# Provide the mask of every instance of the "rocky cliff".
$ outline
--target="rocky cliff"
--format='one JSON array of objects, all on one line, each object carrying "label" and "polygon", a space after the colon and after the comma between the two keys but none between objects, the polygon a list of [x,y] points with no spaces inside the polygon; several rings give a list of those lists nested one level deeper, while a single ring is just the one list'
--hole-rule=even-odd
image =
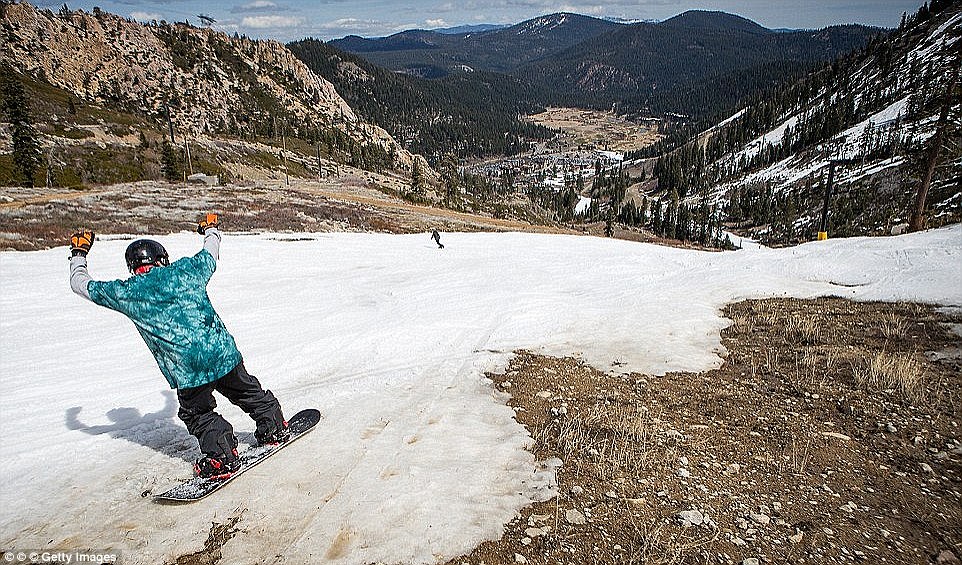
[{"label": "rocky cliff", "polygon": [[184,24],[155,23],[143,24],[97,10],[92,13],[62,9],[57,13],[38,9],[27,3],[0,4],[0,59],[24,74],[66,90],[81,100],[140,115],[166,128],[168,115],[175,130],[189,136],[227,134],[235,136],[274,135],[282,126],[289,136],[311,137],[325,129],[338,129],[360,144],[374,143],[396,155],[399,167],[406,168],[411,158],[382,128],[362,123],[329,81],[313,73],[283,45],[275,41],[253,40]]}]

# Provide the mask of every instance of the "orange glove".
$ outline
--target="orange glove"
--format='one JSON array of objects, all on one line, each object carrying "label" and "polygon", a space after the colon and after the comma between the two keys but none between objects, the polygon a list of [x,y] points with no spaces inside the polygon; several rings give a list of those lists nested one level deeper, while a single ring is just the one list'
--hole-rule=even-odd
[{"label": "orange glove", "polygon": [[96,235],[91,231],[87,230],[83,230],[74,233],[71,237],[71,256],[81,255],[82,256],[86,256],[93,244]]},{"label": "orange glove", "polygon": [[208,228],[216,228],[218,225],[218,218],[217,214],[207,213],[205,218],[199,222],[197,230],[203,236]]}]

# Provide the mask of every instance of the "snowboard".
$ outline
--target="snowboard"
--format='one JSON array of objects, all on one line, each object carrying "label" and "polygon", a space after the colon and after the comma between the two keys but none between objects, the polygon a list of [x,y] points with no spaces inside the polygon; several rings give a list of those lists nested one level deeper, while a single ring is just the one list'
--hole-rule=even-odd
[{"label": "snowboard", "polygon": [[155,496],[153,500],[163,502],[192,502],[202,499],[223,487],[248,470],[262,462],[314,428],[320,419],[320,412],[315,409],[307,409],[299,412],[288,420],[288,427],[291,435],[289,440],[281,444],[250,447],[239,454],[240,465],[239,469],[226,478],[206,478],[196,477],[180,484],[161,494]]}]

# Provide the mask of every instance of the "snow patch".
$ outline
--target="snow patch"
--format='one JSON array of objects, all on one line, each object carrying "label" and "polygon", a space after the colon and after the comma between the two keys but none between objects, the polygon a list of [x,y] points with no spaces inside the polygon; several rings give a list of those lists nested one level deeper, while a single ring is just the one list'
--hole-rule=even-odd
[{"label": "snow patch", "polygon": [[[0,386],[4,391],[0,426],[11,431],[0,445],[0,546],[14,548],[100,549],[124,552],[124,563],[160,563],[202,548],[210,526],[242,510],[239,534],[223,547],[224,563],[297,562],[337,557],[339,563],[437,563],[469,550],[485,539],[496,539],[522,506],[554,495],[554,467],[537,463],[527,448],[533,440],[483,373],[503,369],[515,348],[555,355],[578,355],[600,369],[650,373],[706,370],[722,363],[720,331],[730,323],[719,314],[726,303],[747,298],[836,295],[862,300],[910,300],[962,307],[962,226],[897,237],[836,239],[785,249],[745,248],[735,252],[702,252],[593,237],[525,234],[447,234],[443,253],[424,235],[320,233],[280,242],[281,234],[225,235],[219,267],[207,291],[238,343],[248,369],[279,397],[289,415],[307,406],[321,409],[324,418],[315,431],[200,504],[164,507],[145,497],[190,476],[190,460],[198,455],[196,445],[177,418],[172,394],[133,327],[124,317],[78,298],[69,291],[65,248],[26,253],[0,252],[0,341]],[[89,253],[94,278],[125,277],[123,238],[104,238]],[[201,247],[198,235],[183,233],[160,238],[174,258],[193,254]],[[254,424],[236,408],[222,401],[220,409],[247,443]]]}]

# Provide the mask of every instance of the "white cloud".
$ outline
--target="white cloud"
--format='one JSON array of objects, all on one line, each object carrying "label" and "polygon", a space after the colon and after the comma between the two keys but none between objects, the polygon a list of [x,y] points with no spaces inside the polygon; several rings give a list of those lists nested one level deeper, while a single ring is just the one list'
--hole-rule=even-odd
[{"label": "white cloud", "polygon": [[381,21],[371,20],[365,20],[354,18],[342,18],[322,24],[319,28],[327,30],[375,30],[380,31],[391,26]]},{"label": "white cloud", "polygon": [[447,26],[447,22],[443,19],[429,19],[425,21],[426,26],[430,29],[431,28],[438,28]]},{"label": "white cloud", "polygon": [[268,0],[253,0],[241,6],[236,6],[230,10],[234,13],[252,13],[274,11],[283,11],[287,8],[282,7],[275,2]]},{"label": "white cloud", "polygon": [[157,13],[149,13],[141,11],[134,11],[129,14],[130,17],[140,22],[148,22],[152,20],[156,20],[159,21],[163,19],[161,15]]},{"label": "white cloud", "polygon": [[241,22],[241,27],[256,29],[285,28],[296,27],[300,25],[304,22],[303,18],[297,17],[273,15],[265,15],[263,16],[248,16],[243,18]]}]

